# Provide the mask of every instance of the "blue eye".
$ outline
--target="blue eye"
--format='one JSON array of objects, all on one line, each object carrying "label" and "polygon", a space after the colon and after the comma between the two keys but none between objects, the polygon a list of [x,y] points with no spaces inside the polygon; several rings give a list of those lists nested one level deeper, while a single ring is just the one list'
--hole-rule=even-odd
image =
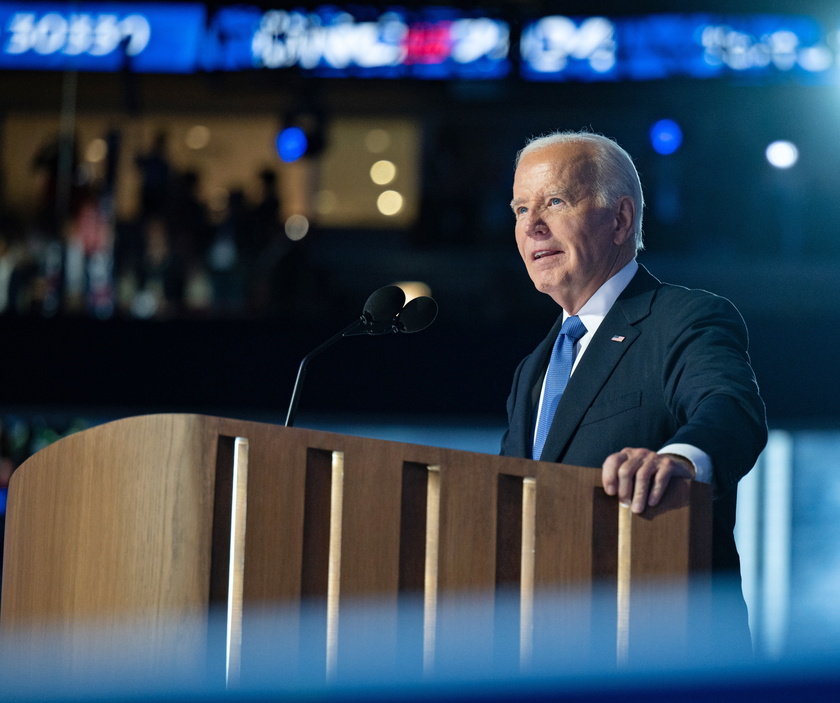
[{"label": "blue eye", "polygon": [[562,199],[558,197],[554,197],[549,200],[551,205],[558,205],[563,203]]}]

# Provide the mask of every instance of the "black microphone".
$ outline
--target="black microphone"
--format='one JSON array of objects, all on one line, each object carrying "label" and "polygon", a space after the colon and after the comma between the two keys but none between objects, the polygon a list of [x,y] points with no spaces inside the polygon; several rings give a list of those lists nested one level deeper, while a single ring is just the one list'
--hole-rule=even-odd
[{"label": "black microphone", "polygon": [[384,334],[399,331],[393,328],[395,319],[402,309],[405,303],[405,293],[400,287],[391,285],[378,289],[371,294],[364,305],[363,312],[360,318],[342,331],[341,336],[353,336],[363,334]]},{"label": "black microphone", "polygon": [[427,295],[415,298],[405,304],[405,295],[402,289],[397,286],[386,286],[373,292],[366,301],[362,315],[352,323],[305,356],[300,364],[285,422],[286,428],[293,425],[308,361],[343,337],[365,334],[377,335],[402,332],[413,333],[427,328],[436,318],[438,307],[435,301]]},{"label": "black microphone", "polygon": [[431,297],[425,296],[422,296],[411,299],[398,314],[396,323],[400,332],[411,333],[421,331],[431,325],[436,318],[438,310],[437,304]]},{"label": "black microphone", "polygon": [[398,286],[390,285],[379,289],[370,295],[363,309],[363,316],[373,320],[379,321],[392,318],[402,310],[405,304],[405,292]]}]

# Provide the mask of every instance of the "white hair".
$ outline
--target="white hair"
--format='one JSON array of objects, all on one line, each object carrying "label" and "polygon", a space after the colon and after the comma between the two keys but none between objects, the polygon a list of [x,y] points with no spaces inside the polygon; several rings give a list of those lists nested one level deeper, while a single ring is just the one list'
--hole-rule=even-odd
[{"label": "white hair", "polygon": [[517,155],[515,163],[516,167],[524,155],[540,149],[563,143],[581,143],[591,145],[594,150],[594,171],[592,188],[600,206],[606,207],[616,203],[621,197],[629,196],[635,204],[634,233],[635,248],[637,252],[643,249],[643,240],[642,225],[644,201],[640,179],[632,159],[628,153],[612,139],[595,133],[574,131],[558,131],[545,135],[530,139]]}]

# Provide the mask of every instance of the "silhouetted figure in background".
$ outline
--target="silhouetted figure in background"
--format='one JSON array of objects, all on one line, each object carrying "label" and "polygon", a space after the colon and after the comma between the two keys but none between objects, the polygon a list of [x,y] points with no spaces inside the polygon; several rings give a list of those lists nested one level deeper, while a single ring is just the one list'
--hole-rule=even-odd
[{"label": "silhouetted figure in background", "polygon": [[166,221],[159,217],[152,217],[147,220],[143,229],[143,252],[135,270],[136,282],[136,291],[131,303],[131,311],[134,316],[143,318],[158,317],[165,317],[182,311],[184,301],[186,276],[183,262],[173,249]]},{"label": "silhouetted figure in background", "polygon": [[199,266],[203,267],[211,241],[211,234],[207,208],[198,195],[199,183],[199,175],[194,171],[188,171],[174,175],[171,181],[170,197],[167,210],[173,247],[188,267]]},{"label": "silhouetted figure in background", "polygon": [[249,262],[254,254],[249,214],[243,192],[239,190],[234,190],[229,193],[226,210],[221,221],[215,229],[207,260],[213,292],[214,306],[221,314],[240,313],[243,309],[245,301],[245,277]]},{"label": "silhouetted figure in background", "polygon": [[58,135],[46,144],[35,154],[32,167],[37,171],[44,171],[44,177],[36,220],[36,225],[51,235],[57,236],[63,220],[73,214],[77,203],[79,159],[76,148],[77,141],[74,136]]},{"label": "silhouetted figure in background", "polygon": [[281,202],[277,192],[277,175],[272,169],[265,169],[259,173],[259,179],[261,183],[261,197],[254,209],[253,217],[258,239],[261,245],[269,242],[275,230],[279,227],[280,209]]},{"label": "silhouetted figure in background", "polygon": [[142,177],[140,205],[143,213],[146,217],[164,213],[168,204],[170,183],[170,166],[166,152],[167,137],[165,133],[161,132],[155,136],[151,150],[146,154],[137,157],[135,161]]},{"label": "silhouetted figure in background", "polygon": [[260,201],[253,207],[252,214],[253,239],[255,248],[255,255],[251,263],[248,278],[248,294],[250,311],[258,315],[265,314],[271,308],[271,277],[275,268],[280,260],[287,255],[291,246],[290,240],[286,237],[280,220],[281,212],[281,202],[277,192],[277,175],[273,170],[265,169],[259,175],[262,192]]}]

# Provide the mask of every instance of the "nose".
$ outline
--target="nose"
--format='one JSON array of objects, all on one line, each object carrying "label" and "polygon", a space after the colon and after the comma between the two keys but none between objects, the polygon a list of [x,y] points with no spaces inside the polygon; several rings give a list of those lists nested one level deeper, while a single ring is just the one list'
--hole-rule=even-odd
[{"label": "nose", "polygon": [[520,227],[527,236],[537,237],[544,236],[549,232],[549,230],[543,218],[543,211],[538,208],[530,208],[522,217],[520,221]]}]

